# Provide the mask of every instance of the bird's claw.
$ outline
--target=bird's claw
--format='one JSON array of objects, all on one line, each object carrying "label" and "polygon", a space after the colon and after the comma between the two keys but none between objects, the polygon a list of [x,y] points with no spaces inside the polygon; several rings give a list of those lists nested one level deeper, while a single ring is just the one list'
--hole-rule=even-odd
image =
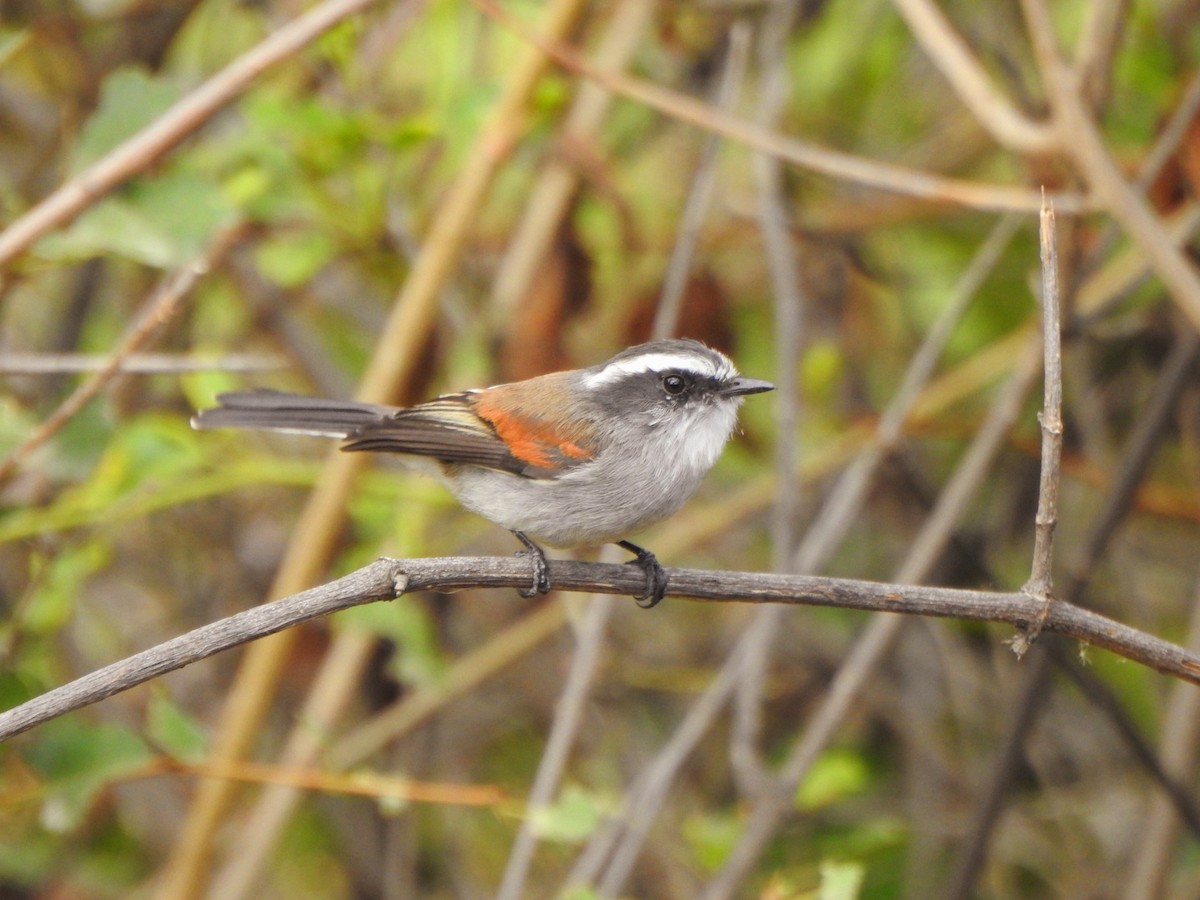
[{"label": "bird's claw", "polygon": [[529,598],[539,594],[545,594],[550,591],[551,585],[548,562],[542,548],[520,531],[513,531],[513,533],[527,549],[519,552],[515,555],[529,557],[533,565],[533,575],[530,589],[518,589],[518,593],[523,597]]},{"label": "bird's claw", "polygon": [[635,559],[630,560],[628,564],[636,565],[643,569],[646,576],[646,589],[645,593],[634,598],[639,607],[646,609],[654,608],[664,597],[668,586],[668,577],[665,570],[658,561],[654,553],[627,541],[618,541],[618,545],[635,554]]}]

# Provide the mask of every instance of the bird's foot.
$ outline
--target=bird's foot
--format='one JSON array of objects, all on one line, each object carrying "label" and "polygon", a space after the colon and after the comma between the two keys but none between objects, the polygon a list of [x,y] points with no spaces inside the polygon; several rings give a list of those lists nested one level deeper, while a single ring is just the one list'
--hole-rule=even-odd
[{"label": "bird's foot", "polygon": [[520,531],[513,530],[513,533],[525,547],[526,551],[519,551],[517,555],[528,555],[533,563],[533,577],[530,589],[518,589],[519,594],[524,597],[532,597],[538,594],[544,594],[550,592],[551,586],[548,562],[543,549]]},{"label": "bird's foot", "polygon": [[647,609],[651,608],[658,604],[664,597],[668,586],[668,577],[665,570],[658,561],[654,553],[628,541],[617,541],[619,546],[635,554],[636,558],[628,563],[638,565],[646,574],[646,590],[644,594],[634,598],[640,607]]}]

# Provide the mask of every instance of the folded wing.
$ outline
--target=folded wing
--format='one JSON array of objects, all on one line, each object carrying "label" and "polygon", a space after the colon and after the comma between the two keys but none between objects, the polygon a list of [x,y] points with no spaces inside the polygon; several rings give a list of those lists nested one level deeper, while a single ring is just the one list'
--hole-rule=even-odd
[{"label": "folded wing", "polygon": [[341,449],[351,452],[388,452],[430,457],[448,464],[476,465],[533,478],[553,478],[593,457],[591,453],[571,442],[557,444],[544,429],[535,429],[531,437],[508,443],[494,424],[476,411],[476,395],[470,392],[448,395],[406,409],[349,401],[336,401],[269,390],[257,390],[222,394],[217,407],[197,413],[192,420],[193,427],[201,429],[232,427],[341,438],[346,439]]}]

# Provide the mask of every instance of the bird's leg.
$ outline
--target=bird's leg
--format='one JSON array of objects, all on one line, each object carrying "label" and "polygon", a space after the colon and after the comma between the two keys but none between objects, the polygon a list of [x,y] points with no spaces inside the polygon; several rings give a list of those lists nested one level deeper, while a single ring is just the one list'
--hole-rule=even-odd
[{"label": "bird's leg", "polygon": [[525,546],[526,550],[518,553],[518,555],[527,555],[531,558],[533,565],[533,578],[530,590],[519,589],[520,596],[531,597],[537,594],[546,594],[551,588],[548,563],[543,549],[522,532],[514,529],[511,533]]},{"label": "bird's leg", "polygon": [[616,543],[623,548],[635,554],[636,558],[629,563],[635,564],[642,568],[646,576],[646,592],[642,595],[634,598],[640,607],[648,609],[658,604],[664,597],[668,583],[668,576],[656,557],[654,553],[628,541],[621,540]]}]

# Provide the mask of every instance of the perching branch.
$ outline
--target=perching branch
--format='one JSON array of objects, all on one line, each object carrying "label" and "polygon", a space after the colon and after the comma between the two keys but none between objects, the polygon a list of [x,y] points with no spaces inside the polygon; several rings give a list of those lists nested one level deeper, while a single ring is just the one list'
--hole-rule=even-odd
[{"label": "perching branch", "polygon": [[[337,611],[422,590],[454,591],[468,588],[525,587],[529,579],[529,561],[514,557],[454,557],[399,560],[383,559],[325,585],[214,622],[73,681],[0,714],[0,740],[5,740],[37,725],[233,647]],[[796,604],[1005,623],[1024,629],[1044,613],[1045,603],[1022,592],[1007,593],[893,584],[810,576],[668,568],[669,596],[700,601]],[[1048,609],[1043,629],[1107,650],[1164,673],[1200,685],[1200,655],[1085,609],[1059,600]],[[631,566],[552,560],[551,577],[557,590],[636,595],[645,589],[643,572]]]}]

